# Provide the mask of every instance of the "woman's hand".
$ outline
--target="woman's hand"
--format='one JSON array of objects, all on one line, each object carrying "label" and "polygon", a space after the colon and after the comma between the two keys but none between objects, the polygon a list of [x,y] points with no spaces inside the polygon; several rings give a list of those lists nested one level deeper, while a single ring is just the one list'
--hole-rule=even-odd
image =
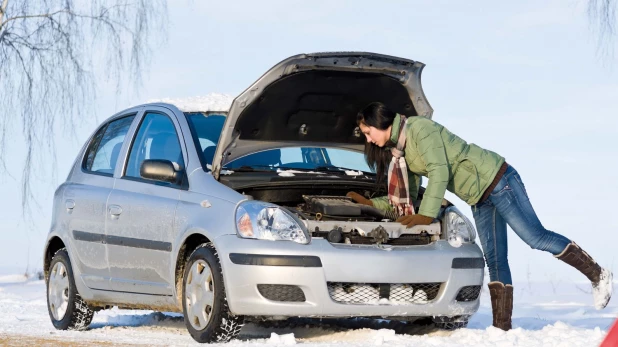
[{"label": "woman's hand", "polygon": [[353,200],[357,203],[369,206],[374,206],[372,201],[355,192],[350,191],[345,195]]},{"label": "woman's hand", "polygon": [[406,226],[406,228],[410,228],[416,225],[428,225],[432,222],[434,218],[433,218],[418,214],[414,215],[409,215],[403,216],[397,219],[396,222],[398,222]]}]

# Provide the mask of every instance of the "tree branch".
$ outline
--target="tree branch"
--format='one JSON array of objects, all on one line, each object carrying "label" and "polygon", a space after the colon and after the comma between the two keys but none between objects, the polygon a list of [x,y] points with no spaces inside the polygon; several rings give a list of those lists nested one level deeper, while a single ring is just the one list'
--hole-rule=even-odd
[{"label": "tree branch", "polygon": [[[59,10],[51,13],[31,15],[26,15],[16,16],[9,18],[0,24],[0,28],[1,28],[11,21],[23,19],[40,18],[50,18],[58,14],[67,14],[74,17],[79,18],[86,19],[99,20],[103,20],[104,16],[102,15],[96,16],[80,14],[67,9]],[[3,1],[8,2],[8,0]],[[120,23],[115,23],[118,24]]]},{"label": "tree branch", "polygon": [[[6,142],[18,140],[26,144],[26,151],[22,157],[22,204],[24,215],[29,214],[29,204],[36,203],[30,188],[30,179],[37,172],[49,173],[47,154],[53,154],[54,138],[58,131],[74,132],[78,123],[83,122],[83,113],[96,114],[92,101],[96,96],[97,77],[115,81],[118,95],[126,82],[133,83],[137,89],[144,60],[148,61],[149,56],[144,56],[152,44],[160,41],[159,33],[165,31],[167,5],[165,0],[101,0],[77,2],[70,0],[0,0],[0,100],[3,109],[0,113],[0,174],[11,175],[4,166]],[[19,124],[21,131],[20,137],[14,130],[15,123]]]},{"label": "tree branch", "polygon": [[55,15],[61,13],[67,13],[72,14],[71,12],[65,9],[66,10],[59,10],[55,12],[51,13],[43,14],[29,15],[25,15],[17,16],[9,18],[0,24],[0,28],[4,26],[8,23],[12,21],[21,19],[38,18],[47,18]]}]

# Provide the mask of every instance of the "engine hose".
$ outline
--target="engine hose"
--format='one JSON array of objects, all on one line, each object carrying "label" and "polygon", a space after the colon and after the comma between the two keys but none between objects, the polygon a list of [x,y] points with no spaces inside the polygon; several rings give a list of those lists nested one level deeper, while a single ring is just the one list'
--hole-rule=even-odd
[{"label": "engine hose", "polygon": [[362,212],[368,215],[379,218],[380,219],[385,219],[396,220],[398,217],[395,211],[383,211],[372,206],[363,205],[359,205],[361,209]]},{"label": "engine hose", "polygon": [[385,218],[388,219],[393,220],[393,221],[398,219],[399,217],[396,212],[397,211],[391,210],[393,211],[385,211],[384,214]]}]

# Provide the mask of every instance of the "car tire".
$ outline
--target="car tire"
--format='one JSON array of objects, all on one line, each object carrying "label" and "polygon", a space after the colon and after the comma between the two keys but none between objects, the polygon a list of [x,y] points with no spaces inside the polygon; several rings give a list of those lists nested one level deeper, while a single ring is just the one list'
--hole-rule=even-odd
[{"label": "car tire", "polygon": [[243,316],[235,316],[231,314],[228,307],[220,262],[216,251],[212,243],[204,243],[196,248],[190,256],[186,264],[183,277],[182,296],[183,313],[186,327],[193,338],[199,343],[227,342],[238,336],[244,321]]},{"label": "car tire", "polygon": [[55,328],[59,330],[86,330],[90,324],[93,318],[94,312],[82,299],[76,288],[70,260],[70,259],[65,247],[55,253],[49,266],[46,278],[47,305],[50,318]]}]

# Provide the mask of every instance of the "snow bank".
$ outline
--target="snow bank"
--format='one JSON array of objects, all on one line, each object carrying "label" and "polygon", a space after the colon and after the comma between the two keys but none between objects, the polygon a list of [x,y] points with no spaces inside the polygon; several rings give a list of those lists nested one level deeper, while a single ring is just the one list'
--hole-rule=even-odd
[{"label": "snow bank", "polygon": [[27,277],[24,275],[6,275],[4,276],[0,276],[0,283],[19,283],[27,281]]},{"label": "snow bank", "polygon": [[211,93],[204,96],[198,96],[182,98],[171,98],[151,99],[146,102],[153,103],[159,102],[172,104],[179,108],[182,112],[200,112],[215,111],[227,112],[231,105],[233,98],[231,95],[216,93]]},{"label": "snow bank", "polygon": [[279,335],[273,332],[271,335],[270,339],[268,340],[269,344],[274,345],[295,345],[296,341],[293,333],[289,334]]},{"label": "snow bank", "polygon": [[[549,284],[540,286],[530,284],[516,287],[513,330],[506,332],[492,327],[491,306],[486,289],[482,293],[480,311],[471,318],[468,328],[451,332],[441,331],[420,332],[396,325],[403,323],[383,321],[389,325],[364,326],[360,324],[351,327],[346,323],[338,326],[317,320],[313,325],[304,324],[289,326],[270,327],[247,324],[241,331],[240,338],[225,345],[231,347],[280,346],[303,345],[310,347],[433,346],[598,346],[618,314],[618,303],[614,301],[604,310],[598,311],[593,308],[592,297],[574,286],[563,285],[553,291]],[[0,276],[0,344],[7,341],[9,345],[26,345],[28,341],[38,344],[58,345],[62,342],[93,345],[122,344],[158,346],[173,346],[199,345],[188,334],[181,314],[163,313],[140,310],[119,310],[115,308],[98,312],[88,330],[83,332],[55,330],[50,322],[46,305],[44,281],[23,281],[24,275]]]}]

